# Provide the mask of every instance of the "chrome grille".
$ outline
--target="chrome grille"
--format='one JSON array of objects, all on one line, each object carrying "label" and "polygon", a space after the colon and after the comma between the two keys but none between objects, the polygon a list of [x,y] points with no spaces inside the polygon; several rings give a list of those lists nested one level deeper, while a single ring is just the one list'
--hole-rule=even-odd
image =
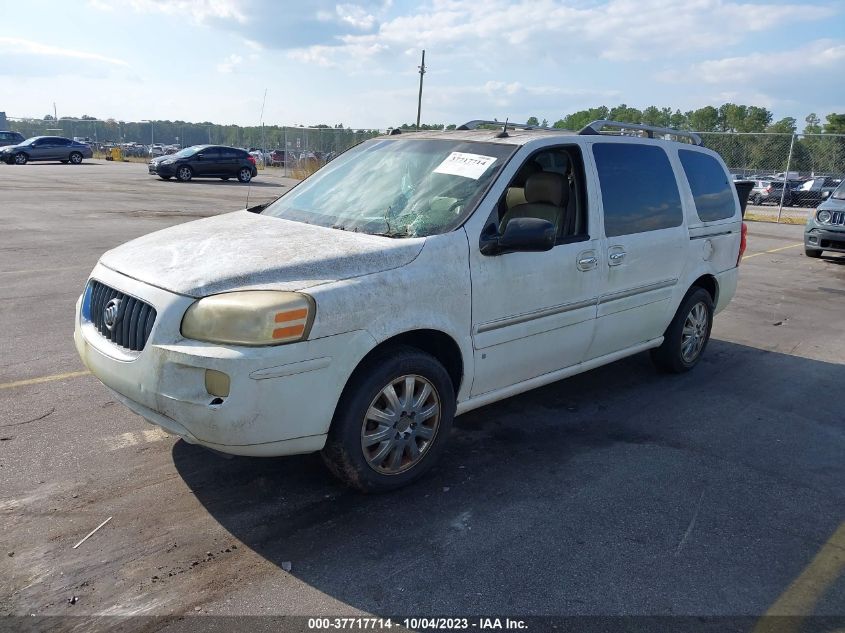
[{"label": "chrome grille", "polygon": [[845,211],[831,211],[831,220],[829,224],[841,226],[845,226]]},{"label": "chrome grille", "polygon": [[[101,335],[116,345],[131,351],[139,351],[143,350],[148,339],[156,318],[156,310],[150,305],[136,298],[116,290],[96,280],[91,280],[89,286],[90,305],[88,318]],[[117,311],[112,327],[106,325],[106,308],[112,300],[117,300]]]}]

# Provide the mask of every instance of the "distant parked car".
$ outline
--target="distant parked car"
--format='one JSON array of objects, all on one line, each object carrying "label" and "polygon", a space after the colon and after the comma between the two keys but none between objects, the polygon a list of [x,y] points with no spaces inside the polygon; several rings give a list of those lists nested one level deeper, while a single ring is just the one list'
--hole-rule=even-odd
[{"label": "distant parked car", "polygon": [[26,140],[16,145],[4,147],[0,152],[0,160],[9,164],[23,165],[30,161],[57,161],[63,163],[80,164],[84,158],[93,158],[93,152],[90,146],[63,137],[43,136],[38,136]]},{"label": "distant parked car", "polygon": [[0,131],[0,147],[4,146],[15,145],[19,144],[25,140],[22,134],[12,131]]},{"label": "distant parked car", "polygon": [[161,156],[165,154],[165,150],[163,144],[152,144],[149,148],[149,156],[154,157]]},{"label": "distant parked car", "polygon": [[749,200],[753,205],[774,204],[780,204],[782,199],[785,206],[791,206],[792,202],[791,190],[787,187],[786,193],[784,194],[784,180],[754,180],[755,184],[749,196]]},{"label": "distant parked car", "polygon": [[285,151],[280,149],[276,149],[270,153],[270,164],[273,166],[285,166],[286,160]]},{"label": "distant parked car", "polygon": [[220,178],[224,181],[234,177],[245,184],[257,175],[256,159],[243,150],[229,147],[212,145],[199,145],[186,148],[174,154],[152,159],[149,163],[149,173],[156,175],[165,180],[175,177],[181,181],[186,182],[196,177]]},{"label": "distant parked car", "polygon": [[829,177],[816,177],[808,180],[791,189],[791,194],[794,204],[801,206],[817,206],[830,197],[842,180]]}]

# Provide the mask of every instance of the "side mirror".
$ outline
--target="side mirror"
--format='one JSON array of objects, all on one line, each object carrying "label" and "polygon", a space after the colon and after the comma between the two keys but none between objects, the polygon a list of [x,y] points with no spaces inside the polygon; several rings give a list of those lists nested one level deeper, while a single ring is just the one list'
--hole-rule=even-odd
[{"label": "side mirror", "polygon": [[201,154],[197,154],[196,157],[197,160],[203,160],[203,155]]},{"label": "side mirror", "polygon": [[513,252],[539,252],[551,250],[555,246],[556,232],[554,225],[549,221],[537,218],[515,218],[509,221],[503,233],[499,234],[493,224],[488,225],[482,233],[480,241],[480,250],[483,255],[492,256]]},{"label": "side mirror", "polygon": [[831,192],[829,191],[823,191],[822,194],[822,199],[825,200],[830,197]]}]

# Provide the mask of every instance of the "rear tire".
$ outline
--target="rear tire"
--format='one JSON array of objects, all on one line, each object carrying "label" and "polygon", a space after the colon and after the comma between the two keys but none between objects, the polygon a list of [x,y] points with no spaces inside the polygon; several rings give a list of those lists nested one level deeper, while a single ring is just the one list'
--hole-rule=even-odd
[{"label": "rear tire", "polygon": [[808,257],[818,259],[816,258],[821,258],[823,250],[805,248],[805,255]]},{"label": "rear tire", "polygon": [[379,351],[355,371],[346,386],[337,406],[322,456],[329,470],[344,483],[363,492],[384,492],[405,486],[418,479],[432,468],[447,443],[455,410],[455,390],[448,373],[436,358],[416,348],[408,346],[395,346]]},{"label": "rear tire", "polygon": [[237,179],[242,183],[249,183],[252,177],[252,173],[250,169],[246,168],[241,168],[238,172]]},{"label": "rear tire", "polygon": [[183,182],[187,182],[191,180],[193,175],[192,169],[188,166],[184,165],[177,169],[177,173],[176,176],[179,181]]},{"label": "rear tire", "polygon": [[81,153],[77,152],[72,152],[69,156],[69,160],[71,164],[78,165],[82,163],[83,157]]},{"label": "rear tire", "polygon": [[714,308],[713,301],[708,291],[695,285],[682,302],[664,335],[664,341],[659,348],[651,350],[651,358],[658,369],[670,373],[683,373],[690,370],[698,363],[709,341],[711,331]]}]

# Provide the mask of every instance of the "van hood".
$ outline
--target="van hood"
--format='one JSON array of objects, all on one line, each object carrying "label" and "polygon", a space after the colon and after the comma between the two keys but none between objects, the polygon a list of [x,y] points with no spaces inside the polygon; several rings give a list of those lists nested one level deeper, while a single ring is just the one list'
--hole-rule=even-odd
[{"label": "van hood", "polygon": [[227,291],[251,289],[294,291],[322,284],[384,271],[406,265],[415,259],[425,243],[425,238],[395,239],[316,226],[243,211],[239,211],[181,224],[140,237],[107,252],[100,259],[101,264],[115,271],[145,283],[173,292],[197,298]]}]

